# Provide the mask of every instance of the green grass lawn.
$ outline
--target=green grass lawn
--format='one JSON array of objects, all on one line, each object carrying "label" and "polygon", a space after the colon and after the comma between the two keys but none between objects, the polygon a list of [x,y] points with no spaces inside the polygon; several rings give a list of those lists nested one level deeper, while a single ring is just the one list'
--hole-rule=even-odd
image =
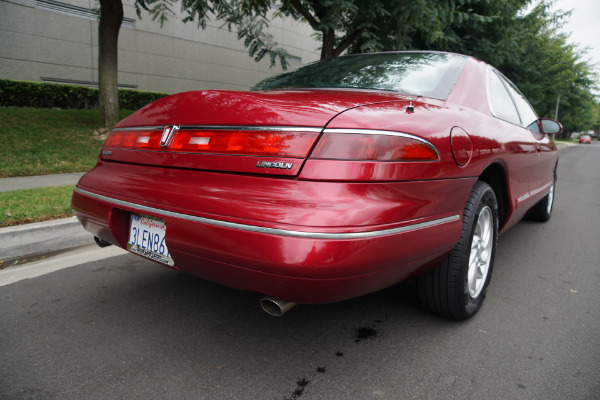
[{"label": "green grass lawn", "polygon": [[[98,110],[77,110],[14,108],[0,108],[0,177],[25,176],[87,171],[94,166],[103,143],[102,139],[97,138],[94,133],[98,126]],[[64,186],[12,191],[8,192],[0,192],[0,227],[47,220],[71,216],[70,201],[74,186]],[[121,119],[129,115],[134,111],[121,111]]]},{"label": "green grass lawn", "polygon": [[[25,176],[86,171],[91,169],[95,164],[103,141],[94,136],[94,132],[98,125],[98,110],[73,110],[18,108],[0,108],[0,177]],[[121,118],[128,116],[133,111],[121,111]]]},{"label": "green grass lawn", "polygon": [[36,222],[66,217],[73,215],[71,210],[70,203],[71,198],[75,185],[58,187],[48,187],[4,192],[0,192],[0,227],[19,225],[25,223]]}]

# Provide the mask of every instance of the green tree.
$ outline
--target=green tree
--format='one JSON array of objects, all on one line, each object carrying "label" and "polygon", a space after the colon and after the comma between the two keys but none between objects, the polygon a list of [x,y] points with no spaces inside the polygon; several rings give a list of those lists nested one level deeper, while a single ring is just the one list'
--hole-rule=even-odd
[{"label": "green tree", "polygon": [[100,120],[103,128],[108,129],[115,125],[119,118],[118,99],[117,73],[118,67],[118,52],[117,48],[119,31],[123,18],[123,6],[121,0],[100,0],[100,15],[98,28],[99,32],[99,86],[98,99]]},{"label": "green tree", "polygon": [[591,93],[598,88],[597,78],[592,65],[582,59],[585,54],[568,41],[570,37],[560,31],[559,27],[571,13],[563,11],[551,11],[551,1],[542,1],[525,13],[530,0],[498,0],[493,2],[483,1],[473,1],[458,3],[454,13],[470,11],[462,21],[455,17],[444,20],[439,17],[436,26],[440,33],[423,32],[415,26],[404,48],[451,51],[476,57],[496,67],[515,83],[530,101],[540,116],[554,118],[557,100],[561,96],[558,118],[563,124],[566,133],[592,129],[596,120],[595,113],[597,101]]},{"label": "green tree", "polygon": [[447,24],[456,22],[458,24],[469,21],[473,24],[491,22],[495,17],[478,13],[470,4],[493,3],[487,0],[305,0],[228,0],[224,20],[238,27],[238,33],[251,43],[265,42],[263,28],[268,25],[270,18],[284,16],[307,22],[321,42],[321,60],[341,55],[345,51],[354,52],[364,52],[384,50],[397,50],[411,47],[412,40],[417,34],[425,41],[447,40],[446,29]]},{"label": "green tree", "polygon": [[518,45],[511,56],[506,58],[496,66],[512,80],[528,98],[540,116],[555,118],[557,100],[560,98],[558,118],[564,126],[565,134],[576,131],[589,130],[593,128],[597,103],[592,93],[597,87],[597,77],[591,64],[583,59],[585,53],[569,42],[569,37],[558,29],[561,23],[569,16],[569,12],[560,11],[550,12],[549,2],[541,2],[525,16],[515,19],[514,38]]},{"label": "green tree", "polygon": [[281,3],[279,14],[298,20],[305,20],[317,34],[322,41],[321,52],[321,60],[339,56],[358,40],[373,30],[379,29],[378,23],[389,19],[392,15],[388,8],[390,1],[350,0],[329,1],[325,0],[285,0]]},{"label": "green tree", "polygon": [[596,104],[596,117],[593,129],[596,134],[596,138],[600,138],[600,102],[597,101]]},{"label": "green tree", "polygon": [[[502,8],[507,8],[505,1],[469,0],[418,0],[410,1],[402,0],[400,1],[390,1],[387,7],[391,11],[387,19],[378,24],[380,28],[368,32],[351,48],[350,52],[406,50],[416,49],[425,50],[430,49],[451,51],[465,53],[459,49],[469,41],[471,36],[479,36],[483,30],[498,23],[499,19],[505,14]],[[517,0],[522,3],[529,0]]]},{"label": "green tree", "polygon": [[[596,122],[595,113],[597,102],[591,92],[597,85],[596,77],[590,64],[580,60],[583,54],[567,42],[568,37],[558,31],[557,27],[569,14],[564,12],[550,12],[550,0],[543,0],[529,12],[524,11],[532,0],[256,0],[136,0],[135,5],[139,16],[144,9],[162,25],[173,12],[172,8],[178,3],[187,14],[183,22],[195,21],[204,29],[209,15],[213,15],[231,30],[236,30],[239,39],[243,41],[251,56],[257,61],[269,54],[273,66],[278,58],[285,70],[287,53],[277,45],[265,30],[273,18],[286,17],[307,22],[321,41],[321,59],[336,57],[347,51],[351,53],[387,50],[404,50],[411,49],[452,51],[474,56],[495,66],[511,79],[526,95],[540,115],[553,117],[557,97],[561,96],[559,119],[563,122],[566,131],[588,129]],[[109,79],[116,93],[116,41],[109,42],[115,53],[105,53],[115,61],[110,63],[101,56],[100,62],[110,66],[115,72]],[[102,9],[105,3],[114,4],[109,18],[120,18],[114,10],[122,7],[121,0],[101,0]],[[103,124],[110,128],[116,121]]]},{"label": "green tree", "polygon": [[[236,29],[239,39],[243,40],[251,56],[257,61],[269,54],[272,66],[278,57],[285,70],[287,53],[277,45],[265,30],[272,17],[288,16],[294,19],[307,21],[323,40],[321,59],[338,56],[361,37],[375,30],[384,29],[380,22],[384,20],[388,23],[393,19],[393,15],[386,9],[393,8],[394,0],[373,1],[367,0],[215,0],[136,0],[134,4],[139,17],[145,11],[162,24],[173,14],[173,7],[180,5],[182,10],[187,14],[183,21],[196,21],[200,28],[204,29],[209,15],[213,15],[231,30]],[[100,0],[99,45],[99,101],[101,124],[105,129],[109,129],[118,121],[117,74],[117,44],[119,31],[123,16],[122,0]],[[271,11],[278,8],[276,12]]]},{"label": "green tree", "polygon": [[[134,6],[140,18],[143,11],[148,12],[154,20],[158,20],[162,25],[166,22],[169,16],[174,15],[173,8],[178,3],[186,14],[182,22],[196,21],[201,29],[205,29],[209,15],[215,15],[217,19],[223,20],[230,29],[240,23],[238,37],[243,38],[251,56],[258,62],[267,54],[271,57],[271,65],[275,65],[275,61],[278,57],[285,69],[286,63],[285,58],[287,54],[284,49],[277,47],[271,36],[264,34],[263,29],[268,23],[267,15],[269,3],[258,0],[254,1],[244,2],[244,8],[234,8],[238,0],[135,0]],[[118,60],[118,36],[123,17],[123,7],[122,0],[99,0],[100,4],[99,31],[99,110],[101,127],[107,130],[112,128],[118,120],[118,89],[117,82]],[[244,16],[253,16],[252,23],[246,23],[251,19],[247,18],[240,20],[240,11],[244,11]],[[251,33],[261,33],[252,37]]]}]

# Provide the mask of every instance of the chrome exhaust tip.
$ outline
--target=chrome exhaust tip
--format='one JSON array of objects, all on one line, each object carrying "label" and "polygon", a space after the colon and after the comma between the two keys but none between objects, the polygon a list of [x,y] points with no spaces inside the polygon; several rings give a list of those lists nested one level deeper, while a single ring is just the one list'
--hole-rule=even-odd
[{"label": "chrome exhaust tip", "polygon": [[297,304],[280,299],[271,297],[265,297],[260,300],[260,304],[263,310],[270,315],[280,317],[294,307]]},{"label": "chrome exhaust tip", "polygon": [[97,245],[102,248],[113,245],[109,242],[102,239],[98,237],[94,236],[94,239]]}]

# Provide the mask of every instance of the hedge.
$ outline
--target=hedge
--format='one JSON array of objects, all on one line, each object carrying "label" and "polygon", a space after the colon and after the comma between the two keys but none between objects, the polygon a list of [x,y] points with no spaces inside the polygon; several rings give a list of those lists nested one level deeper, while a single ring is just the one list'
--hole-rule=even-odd
[{"label": "hedge", "polygon": [[[61,108],[66,109],[98,109],[98,89],[80,86],[46,83],[18,81],[5,79],[0,79],[0,106],[5,107]],[[144,92],[126,89],[119,89],[119,109],[124,110],[136,110],[160,98],[167,96],[169,94],[154,92]]]}]

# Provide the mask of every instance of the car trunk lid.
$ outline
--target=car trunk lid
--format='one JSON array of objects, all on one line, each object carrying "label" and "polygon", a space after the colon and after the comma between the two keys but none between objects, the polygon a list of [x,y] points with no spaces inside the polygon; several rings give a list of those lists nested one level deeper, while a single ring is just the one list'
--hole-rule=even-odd
[{"label": "car trunk lid", "polygon": [[105,144],[101,154],[102,160],[167,167],[262,174],[297,175],[305,158],[309,155],[323,128],[334,117],[347,109],[362,105],[396,100],[397,96],[391,93],[341,90],[291,90],[260,92],[212,91],[187,92],[163,98],[141,109],[115,126]]}]

